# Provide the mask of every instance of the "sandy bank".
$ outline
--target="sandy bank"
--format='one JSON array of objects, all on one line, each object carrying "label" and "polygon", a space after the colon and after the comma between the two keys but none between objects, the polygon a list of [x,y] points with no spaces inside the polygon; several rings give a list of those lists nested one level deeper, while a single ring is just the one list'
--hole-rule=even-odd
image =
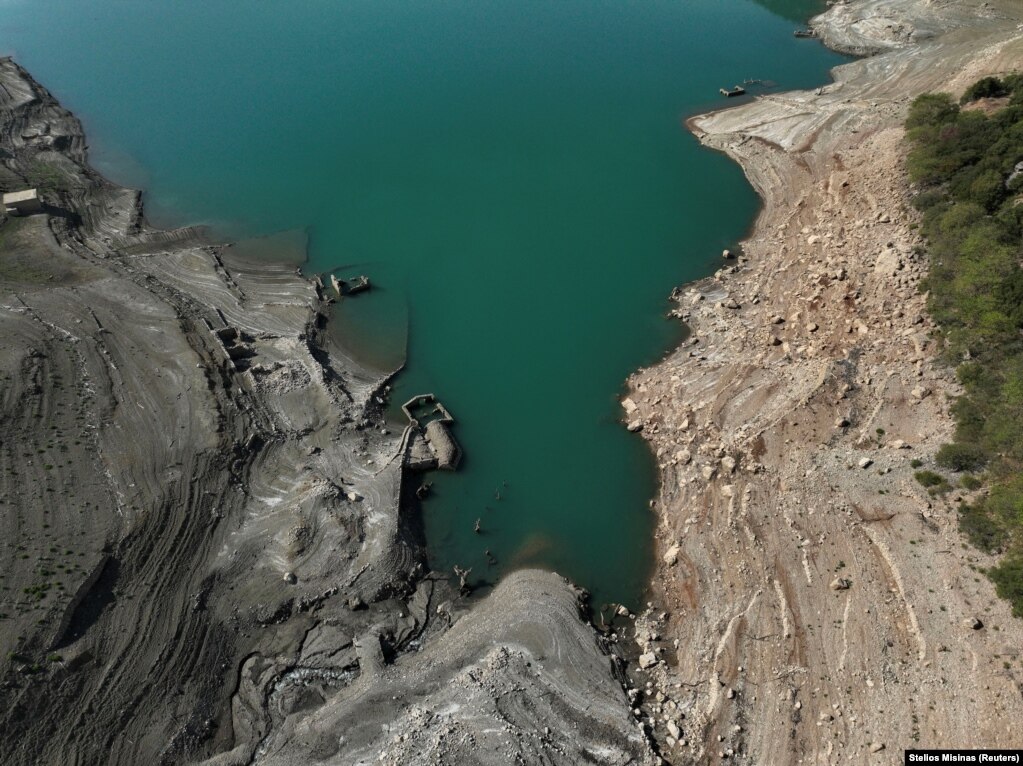
[{"label": "sandy bank", "polygon": [[654,683],[643,707],[666,757],[673,763],[704,763],[722,756],[749,763],[902,762],[901,749],[911,746],[1019,746],[1022,627],[975,569],[985,558],[961,545],[952,497],[934,500],[913,479],[912,459],[928,460],[950,434],[949,399],[957,391],[950,371],[937,365],[919,280],[926,270],[903,169],[902,119],[910,101],[922,91],[960,89],[984,74],[1009,71],[1023,64],[1019,5],[868,0],[839,4],[813,22],[822,39],[844,51],[878,54],[836,69],[834,83],[814,92],[778,94],[691,120],[699,139],[738,160],[765,203],[742,259],[680,293],[676,314],[694,329],[689,341],[665,360],[630,379],[630,403],[658,460],[660,473],[654,606],[636,632],[649,669],[635,671],[635,683]]}]

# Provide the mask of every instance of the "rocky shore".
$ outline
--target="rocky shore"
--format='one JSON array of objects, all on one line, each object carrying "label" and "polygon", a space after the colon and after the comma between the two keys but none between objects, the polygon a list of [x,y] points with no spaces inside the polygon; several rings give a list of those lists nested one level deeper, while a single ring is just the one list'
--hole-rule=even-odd
[{"label": "rocky shore", "polygon": [[624,405],[627,420],[648,439],[660,467],[656,564],[650,608],[637,622],[638,664],[631,681],[642,694],[638,713],[670,763],[900,763],[906,747],[1020,747],[1023,627],[978,570],[990,561],[965,545],[957,530],[956,493],[934,498],[914,480],[913,460],[926,464],[952,431],[948,408],[957,391],[952,371],[938,363],[920,282],[927,268],[904,169],[903,119],[911,99],[925,91],[960,91],[983,75],[1016,71],[1023,63],[1023,11],[1017,3],[856,0],[837,4],[811,24],[821,40],[841,50],[871,56],[836,69],[835,82],[816,91],[773,95],[691,120],[690,127],[705,145],[724,151],[740,163],[765,203],[750,240],[713,277],[678,291],[676,315],[693,330],[686,343],[660,363],[633,376]]},{"label": "rocky shore", "polygon": [[45,211],[25,217],[0,217],[0,564],[0,760],[5,764],[234,764],[637,763],[648,749],[636,725],[608,648],[579,616],[579,594],[558,575],[518,572],[469,610],[445,577],[427,572],[419,521],[403,498],[404,439],[389,430],[382,414],[389,381],[350,358],[325,330],[330,301],[319,287],[288,266],[240,258],[235,248],[210,243],[200,230],[158,231],[146,225],[139,192],[114,185],[90,169],[80,123],[11,59],[0,59],[0,191],[41,188]]},{"label": "rocky shore", "polygon": [[[927,462],[952,429],[948,409],[955,378],[937,362],[919,282],[926,269],[902,164],[901,120],[912,97],[929,90],[963,88],[984,74],[1009,71],[1023,64],[1023,12],[1016,3],[857,0],[838,4],[813,22],[819,38],[839,49],[872,56],[838,69],[835,82],[816,91],[767,96],[690,122],[702,142],[738,160],[765,201],[754,234],[714,277],[679,290],[675,315],[693,330],[686,344],[630,381],[626,419],[648,439],[660,465],[656,566],[649,609],[601,636],[580,617],[580,594],[556,574],[522,570],[471,605],[426,565],[420,525],[404,499],[403,440],[382,418],[389,380],[357,364],[326,331],[329,297],[288,266],[246,260],[198,230],[158,231],[146,225],[139,193],[110,183],[89,168],[81,124],[11,59],[0,59],[0,189],[42,188],[45,213],[0,220],[0,683],[0,762],[14,764],[414,764],[897,763],[906,746],[1021,746],[1021,627],[978,570],[986,558],[961,544],[952,496],[932,497],[913,480],[912,460]],[[625,674],[617,650],[634,660]]]}]

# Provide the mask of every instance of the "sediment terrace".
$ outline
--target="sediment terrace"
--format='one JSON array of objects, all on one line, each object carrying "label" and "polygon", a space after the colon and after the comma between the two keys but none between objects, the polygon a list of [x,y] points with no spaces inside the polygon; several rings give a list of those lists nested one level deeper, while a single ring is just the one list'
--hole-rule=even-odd
[{"label": "sediment terrace", "polygon": [[671,763],[901,763],[905,747],[1020,747],[1023,628],[978,569],[991,562],[965,545],[957,530],[957,496],[932,497],[913,479],[912,459],[928,461],[951,434],[950,400],[958,392],[952,371],[940,365],[919,283],[927,268],[925,249],[915,230],[901,124],[911,99],[926,91],[960,91],[983,75],[1017,70],[1023,63],[1023,36],[1018,3],[866,2],[839,3],[812,23],[821,38],[835,48],[872,56],[836,69],[835,82],[816,91],[774,95],[690,121],[699,140],[736,158],[765,201],[754,234],[715,276],[678,292],[676,315],[692,327],[692,338],[662,362],[631,378],[626,417],[647,437],[660,465],[658,557],[651,608],[637,623],[637,648],[643,655],[632,680],[644,693],[643,715]]},{"label": "sediment terrace", "polygon": [[579,594],[555,574],[525,571],[512,576],[470,614],[445,578],[427,573],[418,522],[401,503],[404,440],[386,427],[382,413],[388,380],[358,365],[324,332],[329,306],[319,287],[287,266],[241,260],[232,248],[208,243],[200,230],[155,231],[144,222],[139,192],[112,185],[88,167],[81,124],[11,59],[0,60],[0,189],[41,187],[46,213],[0,220],[0,568],[0,726],[0,760],[7,764],[255,764],[640,762],[647,752],[605,646],[578,615]]}]

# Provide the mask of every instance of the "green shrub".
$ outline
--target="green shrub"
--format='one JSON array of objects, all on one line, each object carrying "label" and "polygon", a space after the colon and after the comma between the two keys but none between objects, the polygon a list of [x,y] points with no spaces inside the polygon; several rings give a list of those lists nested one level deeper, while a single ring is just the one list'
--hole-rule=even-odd
[{"label": "green shrub", "polygon": [[993,553],[1001,551],[1006,541],[1006,534],[984,511],[981,507],[962,504],[959,509],[959,529],[965,535],[972,545],[988,553]]},{"label": "green shrub", "polygon": [[1018,617],[1023,617],[1023,556],[1013,555],[1004,559],[988,571],[989,577],[994,581],[998,595],[1012,603],[1013,614]]},{"label": "green shrub", "polygon": [[[970,491],[983,486],[975,473],[984,470],[983,481],[990,489],[987,495],[959,508],[960,529],[973,545],[990,552],[1004,553],[1004,559],[989,572],[1002,596],[1012,601],[1015,613],[1023,617],[1023,427],[1023,249],[1023,177],[1010,178],[1023,158],[1023,74],[983,79],[967,89],[962,104],[982,98],[1011,96],[1008,105],[989,115],[981,110],[964,110],[946,94],[927,94],[914,101],[905,125],[911,149],[906,163],[912,180],[919,185],[913,205],[922,213],[920,229],[927,243],[929,271],[920,288],[928,293],[928,308],[939,329],[945,359],[955,365],[964,393],[951,405],[956,427],[954,442],[943,446],[935,456],[938,467],[965,474],[958,483]],[[952,487],[938,472],[918,471],[915,478],[932,493],[947,492]]]},{"label": "green shrub", "polygon": [[972,474],[964,474],[960,480],[960,486],[967,490],[976,490],[982,486],[982,481]]},{"label": "green shrub", "polygon": [[977,471],[987,463],[987,457],[983,449],[975,444],[963,443],[953,443],[944,445],[938,450],[935,459],[939,466],[958,472],[965,471]]},{"label": "green shrub", "polygon": [[915,469],[923,465],[923,461],[919,459],[915,458],[910,461],[910,466]]},{"label": "green shrub", "polygon": [[931,487],[938,486],[946,482],[946,479],[941,475],[929,470],[915,472],[914,477],[923,487]]},{"label": "green shrub", "polygon": [[1006,96],[1010,94],[1009,90],[1002,81],[995,77],[986,77],[973,84],[964,94],[961,98],[960,103],[965,104],[984,98],[998,98]]}]

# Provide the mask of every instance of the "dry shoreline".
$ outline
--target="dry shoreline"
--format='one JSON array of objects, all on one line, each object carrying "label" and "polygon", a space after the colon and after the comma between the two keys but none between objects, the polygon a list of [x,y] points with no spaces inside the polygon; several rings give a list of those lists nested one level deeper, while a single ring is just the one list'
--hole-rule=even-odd
[{"label": "dry shoreline", "polygon": [[823,94],[779,94],[696,119],[703,141],[736,157],[765,201],[743,261],[683,292],[678,312],[695,332],[678,351],[631,379],[633,401],[661,470],[655,608],[636,621],[642,665],[626,697],[621,669],[605,640],[579,619],[577,593],[550,572],[516,571],[467,613],[443,580],[424,571],[421,544],[401,510],[397,443],[374,400],[384,379],[345,358],[323,330],[324,297],[287,267],[243,262],[187,232],[158,232],[145,223],[138,193],[110,183],[89,168],[80,123],[13,61],[0,60],[0,187],[22,188],[42,162],[55,186],[48,214],[0,224],[0,427],[14,438],[0,441],[0,537],[13,543],[0,548],[6,616],[0,624],[0,759],[6,763],[241,764],[658,763],[647,737],[671,763],[703,763],[719,756],[750,763],[895,762],[907,743],[1018,745],[1020,628],[971,567],[984,561],[960,547],[952,509],[926,497],[910,477],[909,457],[929,455],[949,432],[945,393],[954,390],[949,371],[933,367],[922,298],[914,290],[922,270],[899,166],[899,116],[911,95],[953,76],[957,86],[1021,62],[1020,33],[977,8],[915,0],[865,0],[835,7],[821,23],[831,43],[853,49],[872,39],[894,47],[894,54],[849,64]]},{"label": "dry shoreline", "polygon": [[701,141],[738,161],[764,203],[741,259],[680,292],[676,313],[694,332],[686,343],[663,361],[630,378],[626,418],[640,423],[661,470],[653,606],[637,623],[637,647],[644,655],[632,683],[645,690],[642,714],[666,758],[674,764],[725,760],[755,763],[900,763],[906,746],[1019,746],[1022,627],[976,569],[985,557],[960,545],[953,502],[929,497],[912,478],[911,458],[927,460],[951,432],[947,398],[957,391],[951,371],[936,365],[919,279],[925,271],[902,163],[901,121],[910,100],[923,91],[962,88],[984,75],[1023,66],[1019,5],[858,0],[836,5],[812,23],[823,41],[844,52],[878,54],[835,69],[835,82],[815,92],[775,94],[688,121]]},{"label": "dry shoreline", "polygon": [[328,297],[290,265],[238,258],[230,247],[210,246],[194,230],[158,231],[145,222],[139,192],[114,185],[90,168],[81,123],[11,59],[0,58],[0,190],[43,186],[44,213],[14,219],[0,213],[0,431],[0,573],[0,761],[6,764],[207,764],[213,766],[384,763],[396,764],[548,762],[563,764],[648,762],[647,744],[634,724],[610,649],[579,616],[579,592],[554,573],[524,570],[510,575],[470,609],[444,577],[427,572],[419,526],[404,503],[403,441],[385,420],[381,398],[388,377],[358,365],[326,333]]}]

